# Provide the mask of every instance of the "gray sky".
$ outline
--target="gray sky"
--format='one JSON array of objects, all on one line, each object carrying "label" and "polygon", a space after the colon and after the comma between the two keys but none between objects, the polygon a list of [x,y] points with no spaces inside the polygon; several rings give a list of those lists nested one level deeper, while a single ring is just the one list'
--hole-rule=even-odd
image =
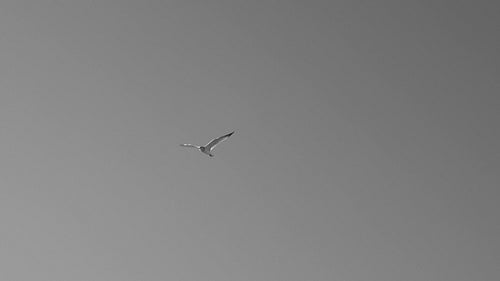
[{"label": "gray sky", "polygon": [[[494,1],[371,1],[37,1],[7,0],[0,2],[0,280],[13,281],[91,280],[96,281],[160,280],[275,281],[331,280],[336,281],[463,281],[500,279],[500,223],[499,216],[500,156],[499,16]],[[178,146],[184,142],[203,144],[234,129],[237,133],[216,149],[214,158]]]}]

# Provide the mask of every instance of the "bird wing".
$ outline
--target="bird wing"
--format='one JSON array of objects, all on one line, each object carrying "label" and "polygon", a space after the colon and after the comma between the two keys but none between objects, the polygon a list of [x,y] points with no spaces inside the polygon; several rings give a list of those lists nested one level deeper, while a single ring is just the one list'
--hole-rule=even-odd
[{"label": "bird wing", "polygon": [[199,149],[200,147],[201,146],[197,146],[192,144],[180,144],[180,146],[187,147],[193,147]]},{"label": "bird wing", "polygon": [[209,142],[209,143],[204,147],[210,151],[212,149],[218,144],[223,141],[229,138],[234,132],[234,131],[230,133],[214,139]]}]

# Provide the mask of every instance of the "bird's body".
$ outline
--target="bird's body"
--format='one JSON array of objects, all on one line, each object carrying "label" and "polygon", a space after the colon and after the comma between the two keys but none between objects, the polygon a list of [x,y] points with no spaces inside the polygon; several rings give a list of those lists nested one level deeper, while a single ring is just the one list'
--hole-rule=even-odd
[{"label": "bird's body", "polygon": [[234,131],[230,133],[214,139],[204,146],[199,146],[191,144],[181,144],[181,146],[186,147],[192,147],[197,148],[201,152],[211,157],[213,157],[212,151],[215,147],[216,145],[230,137],[234,132]]},{"label": "bird's body", "polygon": [[210,150],[207,150],[206,147],[202,146],[201,146],[199,150],[203,153],[207,154],[208,156],[213,157],[214,155],[210,153]]}]

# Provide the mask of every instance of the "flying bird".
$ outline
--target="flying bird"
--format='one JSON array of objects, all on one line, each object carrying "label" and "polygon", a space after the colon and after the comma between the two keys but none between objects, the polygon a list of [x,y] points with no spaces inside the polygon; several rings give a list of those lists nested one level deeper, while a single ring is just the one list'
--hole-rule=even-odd
[{"label": "flying bird", "polygon": [[212,140],[204,146],[199,146],[191,144],[182,144],[179,146],[188,147],[192,147],[196,148],[201,152],[208,155],[208,156],[213,157],[212,151],[215,147],[217,145],[223,141],[229,138],[234,132],[234,131],[230,133],[219,137]]}]

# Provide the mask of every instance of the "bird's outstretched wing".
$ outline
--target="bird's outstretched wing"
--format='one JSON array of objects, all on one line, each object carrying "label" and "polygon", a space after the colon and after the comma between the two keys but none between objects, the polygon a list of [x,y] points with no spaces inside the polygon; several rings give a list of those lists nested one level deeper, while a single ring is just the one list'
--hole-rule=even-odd
[{"label": "bird's outstretched wing", "polygon": [[234,131],[230,133],[214,139],[209,142],[205,147],[209,151],[213,149],[216,145],[230,137],[234,132]]},{"label": "bird's outstretched wing", "polygon": [[192,144],[180,144],[180,146],[187,147],[193,147],[199,149],[200,147],[201,146],[197,146]]}]

